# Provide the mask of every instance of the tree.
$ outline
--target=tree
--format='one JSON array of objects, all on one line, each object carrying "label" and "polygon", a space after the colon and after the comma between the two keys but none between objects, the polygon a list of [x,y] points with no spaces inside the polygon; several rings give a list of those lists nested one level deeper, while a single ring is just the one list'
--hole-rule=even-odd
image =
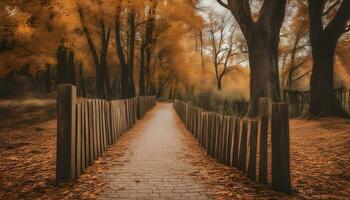
[{"label": "tree", "polygon": [[309,43],[309,32],[307,28],[308,24],[308,17],[304,15],[307,11],[307,6],[305,2],[295,1],[290,1],[289,6],[295,9],[290,9],[288,13],[285,20],[286,26],[282,29],[281,34],[283,36],[281,41],[282,45],[280,45],[280,57],[282,61],[282,67],[281,84],[284,90],[293,90],[293,84],[297,81],[311,74],[311,70],[307,69],[306,70],[302,68],[306,62],[310,60],[311,49]]},{"label": "tree", "polygon": [[253,17],[250,2],[246,0],[227,0],[227,4],[222,0],[216,0],[219,4],[231,11],[236,20],[239,25],[247,43],[249,55],[250,74],[250,104],[248,112],[248,117],[256,117],[258,114],[259,97],[269,97],[272,101],[277,102],[281,100],[279,80],[278,55],[279,35],[285,13],[286,4],[286,0],[264,0],[260,9],[258,17]]},{"label": "tree", "polygon": [[171,83],[171,76],[172,72],[170,68],[169,67],[168,59],[164,55],[161,50],[161,52],[159,53],[158,53],[156,61],[154,64],[154,71],[156,76],[156,80],[155,81],[157,85],[157,96],[158,98],[162,97],[164,89]]},{"label": "tree", "polygon": [[148,75],[150,65],[152,50],[152,45],[154,45],[154,35],[155,21],[155,17],[157,5],[157,1],[151,1],[148,9],[148,13],[144,37],[142,38],[140,52],[140,66],[139,87],[139,95],[142,96],[146,95],[146,91],[145,76]]},{"label": "tree", "polygon": [[222,90],[222,83],[223,77],[231,72],[232,70],[237,69],[238,64],[241,64],[235,62],[237,56],[238,56],[247,52],[244,49],[244,45],[234,39],[235,34],[237,26],[232,23],[232,18],[225,16],[215,16],[212,11],[209,15],[209,29],[210,47],[210,51],[212,55],[212,58],[215,71],[215,76],[218,90]]},{"label": "tree", "polygon": [[98,98],[107,99],[111,99],[111,88],[110,84],[109,77],[107,62],[107,55],[109,46],[111,29],[106,27],[104,20],[100,18],[99,22],[101,31],[100,35],[101,39],[100,56],[99,56],[92,37],[90,32],[86,24],[86,20],[84,18],[83,8],[79,7],[80,20],[90,51],[92,55],[96,72],[96,90]]},{"label": "tree", "polygon": [[116,49],[120,64],[121,68],[121,97],[125,99],[126,98],[131,98],[136,95],[135,88],[133,72],[134,70],[134,60],[135,50],[136,28],[136,14],[135,10],[131,5],[128,9],[127,23],[128,27],[127,40],[126,38],[127,44],[126,53],[124,52],[122,35],[121,31],[122,31],[121,15],[123,8],[123,3],[119,1],[117,8],[115,22],[115,35]]},{"label": "tree", "polygon": [[[304,44],[300,44],[304,36],[303,36],[301,32],[297,32],[293,38],[292,45],[292,49],[288,52],[285,54],[290,55],[290,62],[288,66],[285,70],[285,71],[287,75],[287,79],[285,82],[285,89],[289,90],[290,91],[292,90],[293,82],[302,78],[311,72],[309,71],[308,71],[300,76],[294,77],[295,75],[295,71],[308,61],[309,57],[309,55],[305,49],[305,47],[308,45]],[[299,56],[297,56],[302,50],[303,52],[304,50],[303,55]]]},{"label": "tree", "polygon": [[75,56],[74,52],[68,49],[62,44],[60,44],[57,49],[56,56],[57,60],[56,75],[56,85],[61,84],[69,84],[76,85],[75,64]]},{"label": "tree", "polygon": [[313,66],[310,84],[310,106],[309,113],[310,117],[336,115],[344,114],[344,113],[340,106],[337,105],[333,91],[334,87],[334,57],[337,44],[342,34],[350,30],[347,24],[350,19],[350,1],[345,0],[341,1],[340,0],[332,1],[322,0],[316,1],[308,0],[309,12],[310,39],[312,50],[313,62]]}]

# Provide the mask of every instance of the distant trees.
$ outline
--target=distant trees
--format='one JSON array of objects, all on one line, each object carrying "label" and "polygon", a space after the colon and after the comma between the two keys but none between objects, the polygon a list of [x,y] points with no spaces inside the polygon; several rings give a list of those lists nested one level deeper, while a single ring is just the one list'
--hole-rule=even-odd
[{"label": "distant trees", "polygon": [[277,102],[281,100],[279,75],[278,60],[278,48],[280,31],[285,14],[286,0],[264,0],[259,11],[258,16],[252,14],[250,1],[234,0],[227,0],[227,4],[222,0],[216,0],[219,4],[231,11],[236,20],[239,25],[247,43],[249,55],[249,61],[251,73],[250,88],[250,104],[248,114],[248,116],[253,117],[258,116],[258,103],[260,97],[269,97],[272,101]]},{"label": "distant trees", "polygon": [[140,52],[140,64],[139,85],[139,96],[143,96],[147,94],[146,83],[146,76],[149,76],[150,70],[152,51],[154,47],[155,39],[154,31],[155,27],[156,19],[155,20],[156,15],[156,11],[158,3],[157,1],[151,1],[147,8],[148,10],[146,24],[146,26],[143,35],[142,33]]},{"label": "distant trees", "polygon": [[210,48],[210,53],[212,57],[216,80],[217,89],[220,90],[222,89],[222,81],[224,76],[228,74],[233,70],[236,69],[240,62],[245,61],[245,59],[238,60],[241,54],[247,53],[243,45],[239,41],[235,39],[236,30],[237,26],[233,23],[232,18],[225,15],[223,16],[218,16],[211,12],[209,14],[208,27]]},{"label": "distant trees", "polygon": [[57,49],[57,54],[56,81],[56,85],[61,84],[71,84],[76,85],[76,76],[75,69],[76,71],[75,64],[75,55],[73,51],[68,49],[62,44],[60,44]]},{"label": "distant trees", "polygon": [[79,7],[80,20],[90,51],[92,55],[96,72],[96,92],[98,98],[107,99],[111,99],[111,88],[110,84],[108,68],[107,63],[107,57],[110,39],[111,29],[107,27],[102,17],[99,21],[100,27],[101,33],[100,31],[101,42],[100,52],[98,53],[91,34],[86,24],[86,21],[84,17],[83,8]]},{"label": "distant trees", "polygon": [[[120,81],[121,87],[121,98],[130,98],[136,95],[133,70],[134,70],[135,43],[136,35],[136,13],[133,7],[128,7],[127,22],[127,35],[125,39],[127,42],[126,44],[123,43],[121,15],[123,10],[123,1],[118,2],[115,20],[115,37],[116,49],[121,69],[121,83]],[[124,44],[126,48],[123,47]]]},{"label": "distant trees", "polygon": [[52,92],[51,75],[52,77],[51,73],[52,75],[51,68],[51,64],[46,64],[46,68],[44,73],[44,77],[43,78],[45,87],[45,91],[48,93]]},{"label": "distant trees", "polygon": [[[300,75],[295,74],[295,70],[296,71],[304,64],[308,61],[309,55],[306,49],[307,45],[302,43],[304,42],[302,41],[305,37],[302,32],[296,32],[291,42],[292,48],[290,51],[286,52],[284,56],[290,56],[290,61],[286,68],[284,72],[286,72],[286,78],[284,88],[290,91],[292,90],[293,83],[307,75],[310,74],[310,70]],[[297,55],[303,52],[302,54],[304,55]]]},{"label": "distant trees", "polygon": [[155,81],[157,85],[157,97],[161,97],[165,88],[171,83],[172,77],[171,70],[167,61],[166,57],[160,53],[157,57],[154,66]]},{"label": "distant trees", "polygon": [[309,115],[312,117],[317,116],[323,116],[345,114],[336,103],[333,91],[334,87],[334,55],[337,44],[342,34],[350,30],[349,26],[350,14],[350,1],[346,0],[341,1],[339,0],[322,0],[316,1],[312,0],[308,0],[310,28],[310,40],[312,49],[313,65],[310,87],[311,94]]},{"label": "distant trees", "polygon": [[310,59],[311,49],[309,42],[308,19],[305,13],[307,11],[307,7],[306,3],[298,1],[291,1],[289,5],[290,6],[297,10],[289,14],[288,18],[286,22],[287,24],[284,28],[281,33],[283,36],[283,42],[280,46],[280,59],[282,72],[281,77],[281,85],[284,90],[295,90],[297,86],[297,82],[311,75],[311,70],[302,68]]}]

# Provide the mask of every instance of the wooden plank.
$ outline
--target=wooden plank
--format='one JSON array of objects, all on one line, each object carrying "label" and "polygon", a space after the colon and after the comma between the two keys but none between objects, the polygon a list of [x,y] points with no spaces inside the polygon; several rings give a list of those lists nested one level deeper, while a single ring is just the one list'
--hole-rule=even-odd
[{"label": "wooden plank", "polygon": [[103,137],[104,127],[103,112],[103,100],[100,100],[99,103],[99,120],[100,126],[99,124],[100,130],[100,136],[99,134],[100,140],[100,154],[101,156],[104,151],[104,146]]},{"label": "wooden plank", "polygon": [[81,103],[78,103],[76,106],[76,136],[75,143],[76,141],[75,148],[75,154],[76,158],[75,160],[75,164],[76,170],[75,168],[76,173],[74,178],[79,178],[81,174],[81,159],[82,135],[82,129],[81,131],[82,123],[81,109],[82,109]]},{"label": "wooden plank", "polygon": [[89,142],[89,120],[88,111],[89,107],[88,106],[88,102],[85,101],[84,104],[84,130],[85,146],[84,144],[85,150],[85,163],[83,168],[86,169],[89,164],[90,155]]},{"label": "wooden plank", "polygon": [[289,118],[288,103],[273,103],[272,106],[271,134],[272,154],[272,186],[273,190],[290,193],[291,191],[290,163],[290,154],[289,131]]},{"label": "wooden plank", "polygon": [[203,143],[202,147],[206,149],[207,153],[208,151],[207,141],[208,135],[208,131],[207,127],[208,121],[207,122],[208,118],[208,117],[207,113],[201,112],[201,114],[200,131],[198,134],[203,138]]},{"label": "wooden plank", "polygon": [[225,164],[226,164],[226,160],[227,144],[227,128],[228,130],[227,123],[228,125],[227,120],[227,116],[223,116],[222,121],[222,131],[221,148],[221,153],[220,158],[221,156],[221,162]]},{"label": "wooden plank", "polygon": [[106,129],[105,112],[105,101],[102,101],[101,104],[101,119],[102,127],[101,138],[102,154],[106,149]]},{"label": "wooden plank", "polygon": [[227,146],[228,150],[226,156],[226,162],[227,160],[226,164],[231,165],[232,165],[232,160],[231,160],[233,152],[233,139],[234,125],[235,119],[233,117],[229,117],[228,122],[228,139],[227,137],[228,143],[228,148]]},{"label": "wooden plank", "polygon": [[209,114],[210,113],[205,113],[205,117],[203,122],[203,126],[205,131],[207,135],[207,154],[209,154],[210,156],[211,148],[211,129],[212,123],[211,118]]},{"label": "wooden plank", "polygon": [[124,100],[124,104],[125,114],[126,128],[127,129],[129,129],[128,113],[127,100]]},{"label": "wooden plank", "polygon": [[110,117],[111,134],[110,132],[110,145],[113,145],[114,143],[115,127],[115,122],[114,118],[115,118],[114,106],[114,102],[110,102],[109,111],[110,109],[109,113]]},{"label": "wooden plank", "polygon": [[110,135],[111,131],[110,118],[110,111],[109,106],[110,108],[110,103],[108,102],[106,102],[106,108],[105,112],[106,122],[107,123],[106,126],[106,140],[107,148],[111,146],[110,143]]},{"label": "wooden plank", "polygon": [[244,172],[246,172],[246,168],[247,154],[246,156],[247,150],[247,136],[248,126],[248,122],[247,120],[243,120],[242,130],[241,135],[240,143],[239,160],[239,169]]},{"label": "wooden plank", "polygon": [[89,165],[92,165],[93,162],[95,157],[94,146],[94,133],[95,135],[94,126],[94,119],[93,114],[94,116],[93,107],[93,102],[92,100],[88,102],[89,108],[89,149],[90,151],[89,155],[90,155],[89,161]]},{"label": "wooden plank", "polygon": [[122,123],[125,116],[126,115],[122,112],[121,107],[118,102],[116,105],[115,112],[116,110],[116,116],[115,120],[117,131],[117,139],[123,134],[125,127],[125,123]]},{"label": "wooden plank", "polygon": [[85,101],[81,102],[81,172],[82,174],[85,168],[86,160],[85,162],[86,154],[85,156],[86,147],[86,143],[85,145],[86,140],[85,129]]},{"label": "wooden plank", "polygon": [[258,121],[254,120],[252,120],[251,123],[249,142],[250,151],[249,152],[249,158],[247,175],[250,179],[255,180],[256,180],[256,164],[257,146],[258,127]]},{"label": "wooden plank", "polygon": [[110,110],[110,105],[111,103],[107,101],[105,104],[106,108],[105,106],[105,110],[106,126],[106,142],[107,148],[111,146],[111,126],[110,119],[111,121]]},{"label": "wooden plank", "polygon": [[101,117],[100,116],[101,128],[101,155],[105,150],[105,121],[104,117],[105,115],[104,104],[104,100],[101,100],[100,103],[101,104],[100,107],[101,108],[100,111],[100,115]]},{"label": "wooden plank", "polygon": [[56,184],[59,184],[60,182],[69,180],[75,177],[76,170],[75,163],[75,137],[76,125],[75,121],[76,113],[76,87],[68,84],[57,85],[57,94],[58,92],[57,101],[58,106],[57,135],[57,140],[56,163]]},{"label": "wooden plank", "polygon": [[219,115],[217,114],[215,114],[215,124],[214,139],[214,158],[217,159],[218,159],[219,143],[218,145],[219,139],[219,134],[221,126],[220,119],[219,120]]},{"label": "wooden plank", "polygon": [[106,150],[108,145],[107,144],[107,135],[108,129],[107,122],[108,124],[107,119],[107,105],[106,103],[108,102],[104,101],[103,102],[103,142],[104,150],[103,148],[104,152]]},{"label": "wooden plank", "polygon": [[260,141],[259,148],[260,146],[259,153],[259,182],[264,184],[267,183],[267,166],[268,162],[267,157],[268,143],[267,145],[268,139],[268,132],[269,112],[269,102],[268,98],[261,98],[259,101],[260,121]]},{"label": "wooden plank", "polygon": [[96,111],[95,109],[96,115],[95,114],[96,118],[96,122],[95,120],[96,126],[96,135],[97,155],[96,160],[101,154],[101,139],[100,141],[101,130],[100,113],[100,100],[96,100]]},{"label": "wooden plank", "polygon": [[113,145],[116,142],[119,136],[120,132],[119,133],[120,127],[118,123],[119,113],[119,111],[117,107],[118,102],[114,102],[113,109],[113,128],[114,126],[113,135]]},{"label": "wooden plank", "polygon": [[241,128],[241,120],[238,118],[236,118],[235,121],[234,137],[233,152],[233,166],[235,167],[239,167],[239,144]]},{"label": "wooden plank", "polygon": [[96,100],[93,100],[93,122],[94,132],[93,139],[94,147],[93,145],[94,155],[94,160],[98,158],[99,154],[98,153],[98,149],[97,142],[98,144],[97,136],[98,132],[97,121],[97,104]]},{"label": "wooden plank", "polygon": [[215,148],[216,136],[215,131],[216,133],[216,115],[213,113],[211,113],[212,120],[211,125],[212,125],[211,130],[211,156],[214,157],[215,157]]}]

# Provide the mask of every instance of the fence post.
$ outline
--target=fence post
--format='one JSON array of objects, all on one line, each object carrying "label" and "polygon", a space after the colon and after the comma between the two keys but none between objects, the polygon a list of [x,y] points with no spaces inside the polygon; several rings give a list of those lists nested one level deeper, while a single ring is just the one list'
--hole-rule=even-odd
[{"label": "fence post", "polygon": [[234,124],[234,119],[233,117],[229,117],[228,122],[228,150],[226,156],[226,164],[230,165],[232,164],[231,155],[233,154],[232,150],[233,152],[233,140]]},{"label": "fence post", "polygon": [[247,176],[253,180],[256,180],[256,162],[257,144],[258,125],[258,121],[254,120],[252,122],[251,120],[249,143],[250,148],[249,155],[249,160],[248,165]]},{"label": "fence post", "polygon": [[262,183],[267,183],[267,163],[268,165],[267,158],[267,150],[268,132],[269,112],[269,99],[265,97],[264,98],[260,98],[259,102],[260,122],[260,148],[259,155],[260,153],[259,160],[259,182]]},{"label": "fence post", "polygon": [[238,118],[235,119],[235,124],[233,146],[233,160],[232,164],[234,167],[238,167],[239,165],[239,142],[240,138],[241,124],[241,120]]},{"label": "fence post", "polygon": [[272,118],[271,133],[272,155],[272,188],[277,191],[286,192],[291,192],[290,162],[290,154],[289,131],[289,120],[288,103],[276,103],[272,105]]},{"label": "fence post", "polygon": [[243,120],[241,135],[240,143],[239,158],[239,169],[244,172],[246,172],[246,162],[247,144],[247,136],[248,126],[248,122],[247,120]]},{"label": "fence post", "polygon": [[76,129],[75,125],[76,115],[76,87],[72,85],[67,84],[57,85],[57,94],[58,92],[57,101],[58,114],[57,121],[57,141],[56,164],[56,185],[63,181],[69,180],[75,178],[76,169],[75,164],[75,137]]}]

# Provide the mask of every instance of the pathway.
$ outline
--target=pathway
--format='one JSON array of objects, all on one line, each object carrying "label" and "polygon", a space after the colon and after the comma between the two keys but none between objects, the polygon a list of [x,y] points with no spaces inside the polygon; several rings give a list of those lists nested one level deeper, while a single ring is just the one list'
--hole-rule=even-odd
[{"label": "pathway", "polygon": [[199,149],[199,146],[191,147],[185,142],[184,134],[183,127],[180,127],[178,118],[172,108],[172,104],[159,103],[148,115],[144,120],[136,125],[128,134],[132,134],[128,139],[125,151],[123,155],[117,159],[112,161],[112,168],[105,176],[109,185],[109,189],[101,193],[100,199],[133,199],[211,199],[210,191],[209,186],[196,175],[200,169],[191,163],[191,158],[187,156],[183,152],[188,152],[189,148],[195,148]]}]

